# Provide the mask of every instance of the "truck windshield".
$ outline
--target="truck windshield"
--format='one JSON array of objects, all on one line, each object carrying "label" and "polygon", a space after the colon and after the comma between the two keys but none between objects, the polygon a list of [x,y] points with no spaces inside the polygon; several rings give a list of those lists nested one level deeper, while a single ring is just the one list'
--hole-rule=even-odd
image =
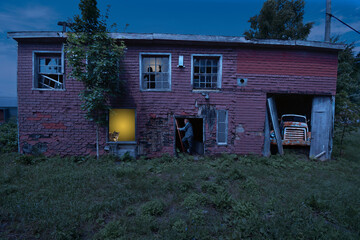
[{"label": "truck windshield", "polygon": [[283,116],[282,119],[283,122],[303,122],[305,123],[306,121],[304,117],[296,116]]}]

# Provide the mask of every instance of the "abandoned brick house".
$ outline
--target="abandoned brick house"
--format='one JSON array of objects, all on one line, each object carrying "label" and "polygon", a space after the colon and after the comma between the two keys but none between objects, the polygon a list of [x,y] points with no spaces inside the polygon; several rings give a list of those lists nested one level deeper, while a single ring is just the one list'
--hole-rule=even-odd
[{"label": "abandoned brick house", "polygon": [[[270,146],[268,139],[269,132],[268,99],[272,99],[278,116],[289,113],[305,115],[310,121],[312,134],[310,154],[315,155],[321,152],[324,159],[329,158],[331,153],[334,104],[334,98],[336,90],[338,51],[342,49],[342,45],[320,42],[298,41],[260,40],[250,41],[237,37],[162,34],[147,34],[113,33],[113,37],[124,41],[127,48],[123,64],[124,70],[119,79],[126,81],[127,94],[112,102],[113,110],[108,113],[109,124],[100,133],[100,149],[102,154],[108,151],[119,153],[127,151],[134,155],[159,156],[166,153],[173,155],[181,149],[180,141],[176,128],[176,121],[183,127],[183,118],[189,118],[194,128],[195,151],[200,154],[231,153],[268,155]],[[26,153],[36,149],[48,155],[76,155],[95,154],[96,132],[94,124],[85,120],[78,94],[83,88],[82,84],[70,78],[63,50],[66,34],[62,32],[13,32],[8,35],[18,42],[18,113],[20,152]]]}]

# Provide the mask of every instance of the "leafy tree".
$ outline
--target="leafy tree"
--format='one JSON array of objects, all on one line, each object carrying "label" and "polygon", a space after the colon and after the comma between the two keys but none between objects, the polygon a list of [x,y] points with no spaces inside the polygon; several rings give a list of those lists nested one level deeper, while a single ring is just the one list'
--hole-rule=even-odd
[{"label": "leafy tree", "polygon": [[[341,157],[344,141],[344,137],[348,134],[358,129],[360,125],[359,121],[360,119],[360,57],[360,53],[355,58],[354,49],[354,43],[350,44],[345,44],[345,49],[339,53],[338,61],[338,75],[336,100],[335,111],[335,137],[340,149],[340,155]],[[337,42],[339,38],[335,38],[332,42]]]},{"label": "leafy tree", "polygon": [[313,24],[312,22],[303,24],[304,8],[305,4],[304,0],[267,0],[263,5],[259,15],[255,15],[249,19],[251,29],[244,33],[247,39],[272,39],[291,40],[306,39],[309,34]]},{"label": "leafy tree", "polygon": [[10,152],[14,152],[17,151],[18,145],[18,138],[17,123],[15,119],[13,119],[6,123],[0,124],[0,153]]},{"label": "leafy tree", "polygon": [[109,35],[109,30],[106,21],[109,15],[101,16],[98,8],[96,0],[81,0],[79,6],[82,16],[76,15],[70,22],[72,32],[68,33],[67,38],[66,51],[68,64],[71,70],[71,77],[83,83],[85,88],[80,95],[82,102],[82,109],[86,111],[86,118],[96,123],[97,129],[97,156],[99,156],[99,148],[98,137],[99,127],[106,125],[106,116],[109,109],[109,97],[121,94],[121,83],[119,79],[120,69],[119,65],[125,47],[123,42],[118,42]]}]

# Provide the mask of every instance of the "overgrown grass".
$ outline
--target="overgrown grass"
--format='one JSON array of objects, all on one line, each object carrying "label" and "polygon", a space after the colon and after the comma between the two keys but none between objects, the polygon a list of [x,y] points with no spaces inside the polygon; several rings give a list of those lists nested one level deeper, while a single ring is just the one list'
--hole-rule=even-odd
[{"label": "overgrown grass", "polygon": [[0,153],[4,153],[17,151],[18,144],[17,133],[17,123],[15,119],[11,119],[9,122],[0,124]]},{"label": "overgrown grass", "polygon": [[[289,153],[283,157],[275,156],[268,158],[249,156],[225,155],[214,157],[204,157],[197,160],[190,156],[175,158],[166,155],[161,158],[148,160],[118,161],[114,157],[107,156],[98,161],[92,158],[82,157],[62,158],[58,157],[46,159],[42,157],[31,158],[10,154],[1,155],[0,194],[0,238],[11,239],[184,239],[360,239],[360,160],[355,153],[350,157],[324,162],[310,161],[302,156]],[[358,142],[360,138],[357,134],[352,140]],[[352,149],[359,154],[359,149]]]},{"label": "overgrown grass", "polygon": [[[344,138],[344,142],[342,148],[343,148],[342,152],[342,156],[340,156],[340,149],[339,145],[334,144],[334,156],[335,158],[339,158],[341,157],[351,161],[358,161],[360,152],[359,148],[360,136],[360,128],[359,130],[352,133],[348,135]],[[340,140],[336,138],[334,143],[336,143],[340,142]]]}]

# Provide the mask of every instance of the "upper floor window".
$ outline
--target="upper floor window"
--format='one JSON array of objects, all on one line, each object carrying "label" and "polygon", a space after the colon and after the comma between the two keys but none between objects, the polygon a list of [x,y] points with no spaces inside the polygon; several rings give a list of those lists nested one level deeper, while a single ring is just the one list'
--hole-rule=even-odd
[{"label": "upper floor window", "polygon": [[194,89],[216,89],[221,88],[222,64],[222,55],[192,55],[192,84]]},{"label": "upper floor window", "polygon": [[142,90],[167,91],[171,90],[171,54],[150,54],[140,53],[140,82]]},{"label": "upper floor window", "polygon": [[60,52],[34,52],[34,88],[39,89],[52,89],[50,90],[59,89],[64,89],[64,71],[62,55]]}]

